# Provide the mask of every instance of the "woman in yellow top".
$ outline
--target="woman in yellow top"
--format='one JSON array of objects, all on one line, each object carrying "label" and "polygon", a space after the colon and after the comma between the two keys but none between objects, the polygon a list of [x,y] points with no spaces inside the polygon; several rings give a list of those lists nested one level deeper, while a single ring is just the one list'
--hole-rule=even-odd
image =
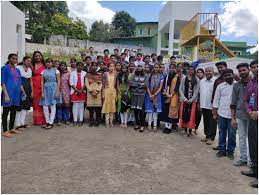
[{"label": "woman in yellow top", "polygon": [[109,71],[104,73],[103,76],[103,102],[102,113],[106,115],[105,116],[106,127],[113,127],[113,116],[116,111],[116,105],[115,107],[116,97],[116,81],[115,64],[113,63],[111,63],[108,65]]}]

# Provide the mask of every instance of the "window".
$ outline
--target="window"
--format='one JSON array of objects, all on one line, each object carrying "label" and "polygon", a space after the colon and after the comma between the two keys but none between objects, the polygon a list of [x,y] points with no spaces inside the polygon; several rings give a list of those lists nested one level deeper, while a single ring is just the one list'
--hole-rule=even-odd
[{"label": "window", "polygon": [[243,55],[242,54],[242,52],[240,51],[233,51],[233,53],[237,56]]},{"label": "window", "polygon": [[151,29],[149,27],[147,30],[147,35],[150,36],[151,34]]},{"label": "window", "polygon": [[143,29],[139,29],[139,35],[141,36],[143,33]]}]

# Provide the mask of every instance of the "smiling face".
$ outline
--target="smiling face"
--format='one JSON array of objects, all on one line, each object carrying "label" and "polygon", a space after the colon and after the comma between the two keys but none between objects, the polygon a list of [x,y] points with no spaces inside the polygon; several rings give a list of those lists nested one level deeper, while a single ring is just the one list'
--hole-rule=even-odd
[{"label": "smiling face", "polygon": [[62,72],[66,70],[67,68],[67,67],[65,63],[61,63],[60,65],[60,69]]},{"label": "smiling face", "polygon": [[121,69],[121,64],[120,63],[116,63],[116,71],[120,71]]},{"label": "smiling face", "polygon": [[144,69],[143,68],[142,65],[138,65],[137,67],[137,71],[140,72]]},{"label": "smiling face", "polygon": [[197,70],[196,76],[200,79],[202,79],[204,75],[202,71],[201,70]]},{"label": "smiling face", "polygon": [[35,53],[34,57],[34,61],[37,62],[41,62],[42,58],[41,54],[37,52],[38,53]]},{"label": "smiling face", "polygon": [[123,74],[124,73],[127,73],[128,69],[126,65],[123,65],[121,70]]},{"label": "smiling face", "polygon": [[240,67],[239,69],[238,67],[239,76],[243,79],[248,77],[249,75],[249,71],[250,73],[249,68],[245,67]]},{"label": "smiling face", "polygon": [[31,58],[27,58],[24,62],[24,65],[28,67],[31,66]]},{"label": "smiling face", "polygon": [[221,64],[217,66],[218,71],[221,75],[223,72],[226,68],[226,66],[222,64]]},{"label": "smiling face", "polygon": [[18,61],[17,56],[18,55],[12,55],[8,60],[10,65],[14,65],[17,64],[17,59]]},{"label": "smiling face", "polygon": [[112,62],[109,66],[109,72],[113,72],[115,70],[115,66]]},{"label": "smiling face", "polygon": [[160,73],[161,70],[159,64],[155,64],[153,70],[155,74]]},{"label": "smiling face", "polygon": [[46,67],[49,69],[53,67],[53,62],[51,60],[47,60],[49,61],[46,61]]},{"label": "smiling face", "polygon": [[189,67],[188,70],[188,74],[189,76],[193,76],[195,72],[193,67]]},{"label": "smiling face", "polygon": [[251,71],[257,78],[258,74],[258,64],[255,64],[251,65]]}]

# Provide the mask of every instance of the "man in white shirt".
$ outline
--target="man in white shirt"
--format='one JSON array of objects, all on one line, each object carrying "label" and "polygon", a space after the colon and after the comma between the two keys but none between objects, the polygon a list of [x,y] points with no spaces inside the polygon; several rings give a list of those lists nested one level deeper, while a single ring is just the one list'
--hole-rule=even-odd
[{"label": "man in white shirt", "polygon": [[200,108],[202,111],[204,127],[204,131],[205,137],[200,140],[207,143],[205,144],[211,145],[213,142],[216,135],[216,130],[217,126],[212,117],[212,104],[211,100],[212,96],[214,81],[215,83],[216,78],[214,75],[214,71],[213,67],[206,67],[205,70],[205,78],[203,78],[200,82]]},{"label": "man in white shirt", "polygon": [[[219,151],[216,155],[218,158],[223,157],[227,155],[230,160],[234,160],[234,152],[236,145],[236,129],[232,127],[231,122],[231,112],[230,107],[232,98],[232,94],[234,83],[234,74],[232,69],[225,69],[222,74],[225,81],[219,85],[218,86],[216,90],[215,95],[213,102],[213,110],[214,108],[213,117],[214,119],[218,118],[217,119],[219,131]],[[227,141],[227,145],[226,147],[226,143]]]},{"label": "man in white shirt", "polygon": [[135,60],[134,64],[137,69],[138,65],[141,65],[143,68],[145,64],[142,60],[142,54],[140,53],[138,53],[136,58],[136,62]]}]

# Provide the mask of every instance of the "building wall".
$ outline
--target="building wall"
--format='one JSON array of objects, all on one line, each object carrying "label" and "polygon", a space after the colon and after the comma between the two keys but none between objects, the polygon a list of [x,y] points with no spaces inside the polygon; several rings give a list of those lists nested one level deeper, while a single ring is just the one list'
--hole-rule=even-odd
[{"label": "building wall", "polygon": [[[138,24],[137,22],[136,26],[135,35],[136,37],[141,36],[153,36],[157,34],[158,30],[158,24],[152,23],[142,23]],[[150,29],[150,35],[148,35],[148,29]],[[142,34],[140,34],[140,29],[142,29]]]},{"label": "building wall", "polygon": [[14,6],[14,5],[7,1],[1,1],[1,62],[2,66],[7,60],[8,56],[8,54],[13,53],[17,53],[18,55],[18,60],[21,61],[25,54],[25,17],[24,13]]}]

